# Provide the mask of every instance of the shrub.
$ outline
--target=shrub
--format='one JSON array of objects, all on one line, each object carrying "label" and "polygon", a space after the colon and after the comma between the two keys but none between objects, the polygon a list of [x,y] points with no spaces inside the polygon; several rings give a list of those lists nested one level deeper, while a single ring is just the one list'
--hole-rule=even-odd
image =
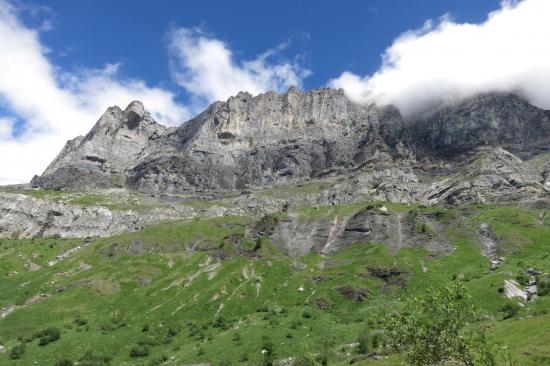
[{"label": "shrub", "polygon": [[262,366],[274,366],[276,358],[277,358],[273,343],[267,336],[263,336],[262,339],[262,343],[261,347],[262,357],[260,364]]},{"label": "shrub", "polygon": [[168,357],[164,354],[160,356],[154,358],[149,361],[148,366],[156,366],[164,363],[164,362],[168,361]]},{"label": "shrub", "polygon": [[57,341],[60,337],[61,333],[59,329],[54,327],[50,327],[43,331],[36,333],[35,336],[36,338],[40,338],[39,343],[40,346],[44,346],[52,342]]},{"label": "shrub", "polygon": [[144,336],[138,340],[137,343],[138,345],[143,346],[154,346],[158,344],[157,340],[152,336]]},{"label": "shrub", "polygon": [[149,355],[149,350],[148,346],[144,345],[137,345],[133,347],[132,347],[129,354],[130,357],[144,357]]},{"label": "shrub", "polygon": [[88,320],[86,319],[80,318],[76,318],[74,321],[74,323],[78,326],[83,326],[88,324]]},{"label": "shrub", "polygon": [[550,295],[550,280],[548,279],[543,279],[539,277],[537,277],[537,291],[539,296],[545,296]]},{"label": "shrub", "polygon": [[358,345],[357,349],[360,354],[368,354],[369,352],[369,338],[368,333],[365,331],[358,336],[357,341]]},{"label": "shrub", "polygon": [[506,319],[513,318],[519,312],[520,308],[520,307],[517,303],[513,302],[506,302],[506,303],[502,305],[499,308],[499,312],[503,313],[503,318]]},{"label": "shrub", "polygon": [[223,315],[219,315],[214,321],[212,325],[213,327],[218,328],[223,330],[227,329],[227,326],[225,318],[224,319]]},{"label": "shrub", "polygon": [[279,220],[276,216],[269,214],[264,216],[255,224],[255,229],[259,235],[264,236],[264,235],[268,236],[272,235],[279,221]]},{"label": "shrub", "polygon": [[55,366],[73,366],[73,362],[71,360],[65,359],[61,359],[56,362]]},{"label": "shrub", "polygon": [[175,325],[170,325],[168,329],[167,334],[168,337],[173,337],[177,335],[180,331],[179,327]]},{"label": "shrub", "polygon": [[80,358],[79,362],[79,366],[102,366],[109,365],[112,359],[112,357],[108,355],[102,354],[95,354],[90,351],[88,351]]},{"label": "shrub", "polygon": [[9,357],[11,359],[20,359],[23,355],[25,352],[25,348],[26,348],[24,343],[22,343],[12,348],[10,352]]}]

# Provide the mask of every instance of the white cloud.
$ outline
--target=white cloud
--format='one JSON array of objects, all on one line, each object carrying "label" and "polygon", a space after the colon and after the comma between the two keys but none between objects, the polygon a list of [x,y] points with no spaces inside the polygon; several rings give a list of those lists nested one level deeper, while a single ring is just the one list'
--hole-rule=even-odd
[{"label": "white cloud", "polygon": [[149,86],[141,80],[120,78],[117,73],[118,65],[107,65],[104,69],[92,70],[83,70],[77,73],[65,73],[55,67],[48,58],[48,51],[40,42],[40,31],[45,28],[34,29],[24,25],[19,18],[18,9],[12,2],[0,0],[0,42],[2,49],[0,53],[0,102],[23,122],[23,128],[17,137],[13,136],[14,119],[3,117],[0,121],[0,184],[28,182],[34,173],[39,175],[60,150],[67,140],[87,132],[108,106],[118,105],[123,108],[134,99],[142,100],[148,109],[158,121],[167,124],[178,124],[186,120],[189,116],[187,109],[177,104],[172,93],[163,89]]},{"label": "white cloud", "polygon": [[171,62],[174,79],[181,86],[193,94],[199,104],[220,100],[224,100],[240,91],[247,91],[255,95],[269,90],[278,91],[284,91],[290,86],[301,87],[303,78],[310,76],[310,71],[302,67],[298,61],[291,61],[271,62],[271,58],[285,48],[285,44],[264,53],[253,60],[237,62],[227,44],[217,39],[209,37],[201,30],[196,28],[192,29],[178,28],[169,33],[169,48],[172,58]]},{"label": "white cloud", "polygon": [[538,107],[550,109],[550,0],[525,0],[521,1],[503,1],[499,10],[490,13],[486,21],[480,24],[455,23],[446,15],[435,26],[429,20],[422,29],[404,33],[385,51],[381,68],[374,75],[359,76],[346,71],[336,79],[330,81],[330,86],[343,88],[351,98],[361,102],[374,101],[380,104],[394,104],[406,115],[412,115],[437,105],[483,92],[498,91],[520,92]]},{"label": "white cloud", "polygon": [[[48,58],[50,51],[41,43],[40,33],[51,29],[51,22],[47,21],[34,27],[22,24],[19,12],[37,10],[9,0],[0,0],[0,43],[2,47],[0,54],[0,108],[7,110],[16,118],[0,116],[0,185],[28,182],[34,174],[40,174],[60,150],[67,140],[87,132],[109,105],[117,105],[123,108],[133,100],[141,100],[157,121],[169,125],[177,125],[187,120],[192,114],[215,100],[224,99],[242,90],[255,94],[269,90],[281,91],[291,85],[301,86],[302,79],[310,72],[300,67],[298,62],[272,62],[272,58],[286,45],[266,52],[254,60],[237,63],[227,45],[219,40],[207,37],[198,30],[177,29],[171,32],[169,47],[175,82],[188,91],[192,107],[178,105],[173,93],[165,89],[148,86],[143,80],[120,77],[119,64],[107,64],[103,69],[85,69],[69,73],[59,68]],[[21,122],[23,127],[14,134],[15,119]],[[41,7],[40,12],[49,11]]]}]

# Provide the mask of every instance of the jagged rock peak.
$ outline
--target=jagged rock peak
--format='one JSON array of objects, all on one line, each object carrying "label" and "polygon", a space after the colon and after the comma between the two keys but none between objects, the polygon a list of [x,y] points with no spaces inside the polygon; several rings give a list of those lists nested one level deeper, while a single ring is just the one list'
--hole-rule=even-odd
[{"label": "jagged rock peak", "polygon": [[123,112],[118,106],[109,107],[90,131],[83,137],[78,137],[68,142],[59,154],[40,177],[33,178],[32,184],[49,188],[91,188],[117,186],[123,186],[125,179],[124,175],[126,170],[136,165],[141,158],[146,155],[148,150],[165,132],[166,128],[155,121],[145,109],[142,103],[138,101],[132,101]]},{"label": "jagged rock peak", "polygon": [[138,100],[135,100],[128,104],[128,105],[124,111],[124,113],[128,113],[133,112],[141,116],[143,116],[145,112],[145,108],[142,102]]}]

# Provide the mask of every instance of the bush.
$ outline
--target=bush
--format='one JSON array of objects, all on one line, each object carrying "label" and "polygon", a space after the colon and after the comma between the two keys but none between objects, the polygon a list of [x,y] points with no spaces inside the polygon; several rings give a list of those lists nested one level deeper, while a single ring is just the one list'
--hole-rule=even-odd
[{"label": "bush", "polygon": [[358,347],[358,352],[361,354],[368,354],[369,352],[369,337],[366,331],[360,334],[357,339]]},{"label": "bush", "polygon": [[10,352],[9,357],[11,359],[20,359],[23,355],[25,352],[25,348],[26,348],[24,343],[22,343],[12,348]]},{"label": "bush", "polygon": [[74,323],[78,326],[83,326],[88,324],[88,320],[86,319],[80,318],[76,318],[74,321]]},{"label": "bush", "polygon": [[133,347],[132,347],[129,354],[130,357],[145,357],[149,355],[149,350],[148,346],[144,345],[137,345]]},{"label": "bush", "polygon": [[95,354],[90,351],[88,351],[80,358],[79,362],[79,366],[102,366],[109,365],[112,359],[112,357],[108,355],[103,354],[101,355]]},{"label": "bush", "polygon": [[154,358],[149,361],[148,366],[156,366],[164,363],[164,362],[168,361],[168,357],[164,354],[160,356]]},{"label": "bush", "polygon": [[539,277],[537,277],[537,288],[538,296],[545,296],[550,295],[550,280],[548,279],[543,279]]},{"label": "bush", "polygon": [[275,230],[276,226],[278,225],[279,219],[275,216],[271,214],[270,214],[263,216],[255,225],[255,229],[260,236],[268,236],[272,235]]},{"label": "bush", "polygon": [[40,346],[44,346],[52,342],[57,341],[60,337],[61,333],[59,329],[54,327],[50,327],[43,331],[36,333],[35,336],[36,338],[40,338],[39,343]]},{"label": "bush", "polygon": [[517,303],[513,302],[507,302],[499,307],[499,312],[503,313],[503,318],[506,319],[512,318],[517,315],[520,309],[520,307]]},{"label": "bush", "polygon": [[55,366],[73,366],[73,362],[71,360],[65,359],[61,359],[56,362]]},{"label": "bush", "polygon": [[137,342],[138,345],[143,346],[154,346],[158,344],[157,340],[152,336],[142,336]]},{"label": "bush", "polygon": [[306,319],[308,319],[312,318],[312,314],[308,311],[306,310],[302,312],[302,317]]},{"label": "bush", "polygon": [[219,315],[214,321],[212,325],[214,328],[218,328],[223,330],[227,329],[227,326],[225,318],[224,319],[223,315]]},{"label": "bush", "polygon": [[176,325],[173,325],[169,326],[167,334],[168,337],[173,337],[177,335],[180,331],[179,327],[175,326]]},{"label": "bush", "polygon": [[274,366],[276,358],[277,358],[273,343],[267,336],[263,336],[265,337],[262,337],[262,346],[261,344],[262,359],[260,365],[263,366]]}]

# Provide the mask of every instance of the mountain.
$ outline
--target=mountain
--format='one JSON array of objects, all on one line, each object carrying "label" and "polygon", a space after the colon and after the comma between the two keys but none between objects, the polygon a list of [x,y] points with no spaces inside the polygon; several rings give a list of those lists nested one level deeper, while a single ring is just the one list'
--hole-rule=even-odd
[{"label": "mountain", "polygon": [[119,187],[124,186],[126,178],[126,171],[134,166],[142,159],[148,155],[148,151],[165,132],[166,128],[154,121],[141,102],[135,100],[123,111],[117,106],[108,108],[88,134],[84,136],[79,136],[67,142],[59,154],[46,169],[41,177],[33,177],[33,184],[53,188],[84,188]]},{"label": "mountain", "polygon": [[[321,89],[304,92],[291,88],[285,94],[267,93],[253,97],[245,92],[213,104],[198,116],[174,129],[157,124],[139,101],[122,110],[111,106],[87,135],[70,140],[49,167],[29,185],[0,187],[0,365],[167,365],[337,365],[381,366],[406,364],[409,358],[380,320],[403,309],[411,298],[419,299],[452,281],[465,287],[467,307],[477,311],[454,339],[469,338],[475,353],[486,338],[493,358],[483,365],[550,365],[547,346],[550,333],[550,114],[511,94],[484,94],[424,115],[404,120],[396,108],[352,103],[341,90]],[[442,306],[461,317],[460,311],[443,301]],[[272,349],[275,362],[266,359],[266,348]],[[433,321],[444,325],[439,316]]]},{"label": "mountain", "polygon": [[443,165],[456,162],[472,156],[481,147],[501,147],[530,157],[549,149],[550,133],[550,112],[534,107],[518,96],[507,94],[490,94],[478,96],[442,110],[426,118],[405,121],[392,106],[381,108],[373,104],[364,105],[353,103],[339,90],[325,88],[304,92],[291,87],[284,95],[270,92],[254,97],[247,93],[240,93],[224,102],[216,102],[201,114],[177,128],[165,129],[154,121],[139,102],[134,102],[123,112],[116,107],[110,108],[87,135],[68,142],[60,154],[41,176],[33,178],[33,184],[43,188],[65,189],[126,186],[137,191],[153,193],[178,193],[219,195],[274,186],[301,183],[313,179],[359,172],[368,167],[396,166],[404,168],[427,163]]}]

